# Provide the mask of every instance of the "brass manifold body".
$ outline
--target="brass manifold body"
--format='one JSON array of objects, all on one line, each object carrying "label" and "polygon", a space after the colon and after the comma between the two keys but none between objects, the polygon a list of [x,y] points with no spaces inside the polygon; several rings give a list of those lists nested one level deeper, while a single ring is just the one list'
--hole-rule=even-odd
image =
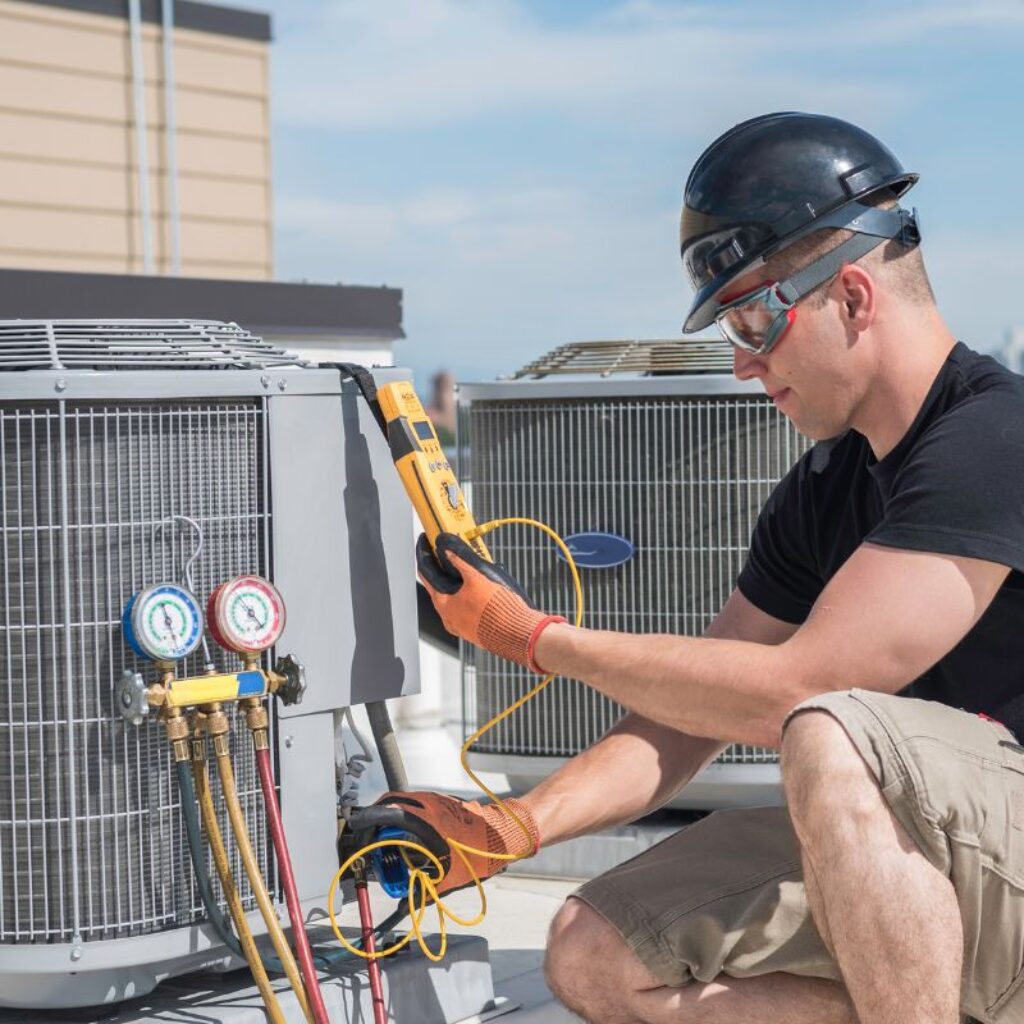
[{"label": "brass manifold body", "polygon": [[286,705],[300,703],[306,688],[303,666],[289,656],[280,659],[274,669],[260,669],[257,654],[244,655],[242,670],[232,673],[219,673],[213,670],[201,676],[175,678],[173,662],[159,661],[155,663],[160,676],[148,685],[139,673],[126,669],[116,690],[116,702],[123,717],[137,725],[153,711],[158,711],[165,721],[177,717],[174,713],[190,707],[207,707],[214,704],[236,703],[243,707],[260,705],[268,695],[274,694]]},{"label": "brass manifold body", "polygon": [[[288,674],[260,669],[255,657],[246,657],[241,672],[233,674],[208,673],[198,677],[175,678],[172,663],[158,662],[159,680],[144,688],[147,707],[158,710],[176,762],[203,759],[190,749],[190,739],[196,744],[205,743],[205,736],[211,737],[215,757],[230,756],[228,735],[231,729],[222,704],[235,703],[244,716],[256,750],[269,750],[269,716],[265,701],[267,695],[285,690],[293,683]],[[183,712],[186,707],[195,707],[191,728]]]}]

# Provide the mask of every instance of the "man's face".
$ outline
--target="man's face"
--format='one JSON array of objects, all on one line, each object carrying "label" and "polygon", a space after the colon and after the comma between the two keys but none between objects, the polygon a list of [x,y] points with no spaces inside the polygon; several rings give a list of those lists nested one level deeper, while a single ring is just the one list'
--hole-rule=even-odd
[{"label": "man's face", "polygon": [[[797,303],[795,318],[786,333],[766,355],[754,355],[734,346],[734,375],[741,380],[757,379],[782,413],[805,435],[815,440],[836,436],[851,426],[855,411],[863,396],[862,378],[850,337],[841,322],[837,284],[834,280]],[[730,293],[741,293],[773,279],[763,267],[731,284]],[[823,307],[813,301],[823,293],[828,297]]]}]

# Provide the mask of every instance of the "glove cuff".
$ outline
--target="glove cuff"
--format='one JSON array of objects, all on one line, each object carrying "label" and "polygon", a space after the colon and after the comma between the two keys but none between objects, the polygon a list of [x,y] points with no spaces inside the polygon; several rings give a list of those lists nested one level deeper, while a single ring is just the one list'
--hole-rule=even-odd
[{"label": "glove cuff", "polygon": [[554,623],[566,623],[565,617],[558,615],[546,615],[534,628],[527,645],[527,666],[531,671],[545,676],[549,674],[546,670],[537,663],[535,657],[535,648],[541,634],[546,627]]},{"label": "glove cuff", "polygon": [[496,655],[509,659],[525,667],[529,666],[529,645],[535,630],[548,616],[530,607],[516,594],[500,586],[486,604],[480,618],[478,628],[478,643]]},{"label": "glove cuff", "polygon": [[[517,798],[507,798],[501,802],[526,826],[529,833],[529,840],[516,820],[508,814],[497,804],[488,804],[481,807],[481,812],[487,823],[488,829],[488,848],[492,853],[515,854],[524,858],[536,855],[541,846],[541,838],[534,817],[527,804]],[[507,867],[508,861],[499,860],[490,862],[489,868],[492,873]]]}]

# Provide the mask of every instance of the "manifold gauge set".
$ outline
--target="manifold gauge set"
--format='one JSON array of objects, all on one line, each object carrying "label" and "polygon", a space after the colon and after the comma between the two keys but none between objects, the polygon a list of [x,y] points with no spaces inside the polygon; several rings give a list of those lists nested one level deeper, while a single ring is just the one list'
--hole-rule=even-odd
[{"label": "manifold gauge set", "polygon": [[[256,575],[242,575],[215,587],[206,605],[206,629],[219,646],[242,657],[243,668],[240,672],[217,673],[211,663],[204,634],[203,608],[190,586],[166,581],[136,592],[127,602],[121,619],[125,641],[138,658],[154,663],[160,671],[159,683],[148,685],[139,673],[126,668],[116,689],[115,702],[123,717],[137,726],[155,708],[188,708],[216,701],[233,701],[275,693],[285,704],[300,703],[306,686],[302,666],[289,656],[281,659],[272,672],[258,669],[258,657],[277,643],[286,623],[285,603],[272,583]],[[176,678],[172,666],[195,652],[202,644],[207,668],[203,675],[190,678]]]},{"label": "manifold gauge set", "polygon": [[[126,641],[135,654],[146,660],[171,662],[183,660],[197,649],[203,639],[203,614],[198,600],[185,586],[175,583],[161,583],[138,592],[130,598],[124,610],[122,623]],[[210,634],[221,648],[240,654],[257,654],[272,647],[280,637],[286,621],[286,611],[282,597],[272,584],[258,576],[244,575],[219,585],[210,596],[206,611],[206,621]]]}]

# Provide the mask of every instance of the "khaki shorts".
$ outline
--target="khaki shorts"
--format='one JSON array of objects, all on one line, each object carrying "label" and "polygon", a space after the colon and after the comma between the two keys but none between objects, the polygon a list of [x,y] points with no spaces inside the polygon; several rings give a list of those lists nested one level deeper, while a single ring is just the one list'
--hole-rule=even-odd
[{"label": "khaki shorts", "polygon": [[[1024,750],[1003,726],[942,704],[860,690],[821,695],[798,705],[792,714],[811,709],[823,709],[841,723],[874,775],[891,810],[931,863],[951,879],[959,902],[965,938],[962,1010],[992,1024],[1024,1024]],[[721,973],[739,978],[775,972],[839,980],[839,970],[819,937],[806,903],[798,844],[784,807],[717,812],[583,886],[574,894],[607,919],[641,960],[664,983],[671,986],[710,981]]]}]

